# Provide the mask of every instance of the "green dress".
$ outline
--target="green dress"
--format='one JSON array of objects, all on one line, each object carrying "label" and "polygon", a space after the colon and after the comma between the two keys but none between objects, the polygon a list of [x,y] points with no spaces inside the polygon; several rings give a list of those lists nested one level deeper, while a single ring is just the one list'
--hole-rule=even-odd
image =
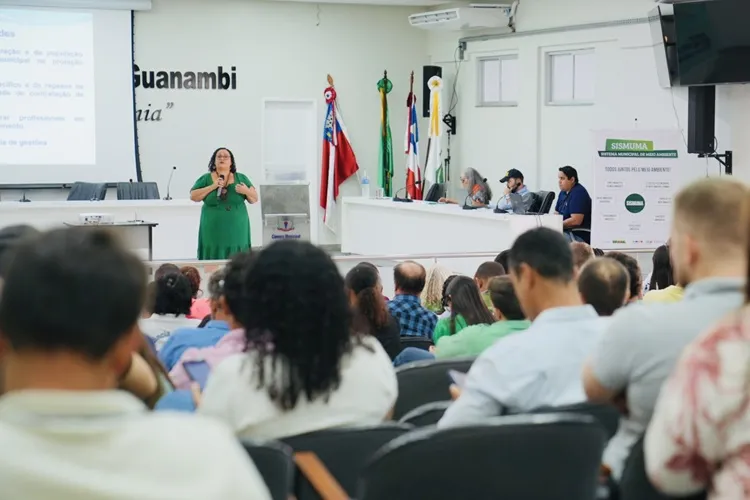
[{"label": "green dress", "polygon": [[[225,200],[219,199],[217,189],[208,194],[203,200],[198,240],[198,248],[197,255],[199,260],[220,260],[227,259],[233,254],[249,250],[251,246],[250,225],[248,214],[245,205],[246,197],[236,192],[237,183],[243,183],[249,187],[254,186],[246,175],[239,173],[234,173],[234,183],[227,185],[227,195]],[[211,186],[214,182],[210,173],[206,173],[197,180],[190,191]]]}]

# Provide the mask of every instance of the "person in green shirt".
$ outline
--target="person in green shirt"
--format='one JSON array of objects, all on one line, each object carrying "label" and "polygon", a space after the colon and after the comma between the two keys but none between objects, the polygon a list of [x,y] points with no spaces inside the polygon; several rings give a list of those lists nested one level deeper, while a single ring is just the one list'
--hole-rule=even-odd
[{"label": "person in green shirt", "polygon": [[437,344],[438,340],[443,337],[455,335],[468,326],[492,323],[494,319],[482,300],[479,288],[473,279],[465,276],[457,276],[449,285],[447,291],[448,296],[447,300],[450,311],[450,316],[439,320],[436,325],[433,335],[433,342]]},{"label": "person in green shirt", "polygon": [[475,273],[474,280],[478,286],[483,299],[488,310],[492,311],[493,307],[488,288],[490,280],[495,277],[506,275],[506,269],[499,263],[492,261],[481,263],[480,265]]},{"label": "person in green shirt", "polygon": [[490,324],[479,324],[467,327],[454,335],[442,337],[436,344],[434,351],[436,358],[441,359],[468,356],[477,356],[498,340],[508,335],[526,330],[531,324],[525,317],[508,276],[500,276],[489,280],[489,292],[493,303],[494,315],[497,321]]}]

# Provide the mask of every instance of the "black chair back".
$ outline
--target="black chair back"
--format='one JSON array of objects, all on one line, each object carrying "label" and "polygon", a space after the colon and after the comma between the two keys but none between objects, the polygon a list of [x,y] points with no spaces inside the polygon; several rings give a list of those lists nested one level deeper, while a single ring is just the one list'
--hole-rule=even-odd
[{"label": "black chair back", "polygon": [[361,476],[358,500],[408,500],[421,499],[440,500],[473,499],[595,500],[599,482],[600,463],[606,441],[604,432],[591,416],[547,414],[490,418],[481,425],[441,429],[421,429],[393,441],[380,450]]},{"label": "black chair back", "polygon": [[612,438],[616,433],[619,427],[620,421],[620,413],[614,406],[606,404],[584,403],[556,407],[540,408],[530,413],[568,413],[588,415],[594,418],[605,430],[608,440]]},{"label": "black chair back", "polygon": [[[645,466],[645,460],[643,446],[644,437],[641,437],[632,448],[623,470],[619,485],[619,496],[620,500],[669,500],[678,498],[659,493],[647,477]],[[678,497],[683,500],[705,500],[708,495],[704,492],[687,497]]]},{"label": "black chair back", "polygon": [[100,201],[105,199],[107,192],[107,188],[105,183],[97,183],[75,182],[71,187],[67,197],[67,201]]},{"label": "black chair back", "polygon": [[291,491],[295,468],[291,448],[284,444],[276,441],[258,442],[247,440],[242,440],[242,444],[258,470],[270,492],[272,500],[288,500]]},{"label": "black chair back", "polygon": [[424,427],[437,424],[447,409],[452,403],[452,401],[436,401],[438,402],[428,403],[417,408],[409,412],[399,420],[400,423],[407,424],[417,427]]},{"label": "black chair back", "polygon": [[[330,429],[286,438],[282,441],[292,448],[294,452],[310,451],[316,455],[349,496],[353,497],[356,492],[357,479],[365,465],[384,444],[410,431],[412,427],[407,425],[392,423],[385,423],[380,426],[345,429]],[[297,500],[320,500],[320,497],[306,477],[297,468],[295,475],[293,493]]]},{"label": "black chair back", "polygon": [[400,341],[402,350],[408,347],[413,347],[427,351],[429,351],[429,348],[435,344],[429,338],[417,336],[401,336]]},{"label": "black chair back", "polygon": [[117,200],[156,200],[160,198],[158,186],[156,182],[122,182],[117,184]]},{"label": "black chair back", "polygon": [[556,196],[554,192],[548,191],[539,191],[534,194],[534,200],[528,213],[531,214],[543,215],[549,213],[553,205]]},{"label": "black chair back", "polygon": [[467,373],[476,357],[469,357],[430,361],[425,361],[410,363],[396,369],[399,391],[393,415],[394,420],[398,420],[411,411],[425,404],[438,401],[447,401],[451,400],[449,389],[452,382],[448,374],[449,369]]}]

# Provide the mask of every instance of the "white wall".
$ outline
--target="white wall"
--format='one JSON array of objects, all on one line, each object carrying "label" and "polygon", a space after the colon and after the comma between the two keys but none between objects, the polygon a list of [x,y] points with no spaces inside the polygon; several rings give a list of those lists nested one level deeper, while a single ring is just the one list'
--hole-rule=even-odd
[{"label": "white wall", "polygon": [[[655,4],[650,0],[522,0],[517,15],[517,34],[499,39],[469,43],[460,70],[456,88],[459,97],[456,111],[459,133],[455,141],[453,168],[454,173],[465,167],[475,167],[493,182],[492,187],[496,192],[501,189],[498,179],[510,168],[518,168],[526,174],[527,185],[535,189],[557,189],[556,177],[558,167],[568,164],[577,167],[584,185],[591,180],[591,129],[644,129],[681,128],[687,135],[687,88],[676,88],[671,90],[659,88],[649,26],[645,24],[551,33],[523,34],[532,30],[597,22],[646,17]],[[594,48],[596,55],[596,103],[591,106],[546,106],[546,56],[547,52],[577,48]],[[750,95],[743,86],[726,86],[718,89],[716,132],[720,150],[735,149],[735,176],[750,179],[750,136],[745,127],[750,106]],[[518,107],[476,107],[477,57],[515,53],[519,56],[521,89]],[[433,33],[430,38],[430,61],[444,66],[444,75],[450,83],[455,73],[455,51],[459,38],[474,33]],[[719,164],[713,160],[707,161],[685,155],[685,166],[691,178],[719,174]]]}]

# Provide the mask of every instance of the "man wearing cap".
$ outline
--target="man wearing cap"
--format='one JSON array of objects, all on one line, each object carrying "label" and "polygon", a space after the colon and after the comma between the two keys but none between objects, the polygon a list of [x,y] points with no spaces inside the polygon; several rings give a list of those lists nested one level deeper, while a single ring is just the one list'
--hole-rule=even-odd
[{"label": "man wearing cap", "polygon": [[533,199],[531,193],[524,183],[524,177],[521,171],[514,169],[510,169],[500,181],[502,183],[506,183],[506,188],[503,197],[499,198],[497,208],[512,213],[512,206],[509,194],[514,193],[520,194],[525,211],[528,211],[532,203]]}]

